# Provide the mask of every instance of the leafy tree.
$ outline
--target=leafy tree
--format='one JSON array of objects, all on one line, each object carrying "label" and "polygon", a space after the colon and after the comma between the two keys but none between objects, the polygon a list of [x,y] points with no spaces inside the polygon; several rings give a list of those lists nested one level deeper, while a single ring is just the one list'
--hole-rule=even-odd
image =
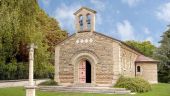
[{"label": "leafy tree", "polygon": [[159,42],[161,43],[160,47],[156,50],[155,54],[154,54],[156,58],[160,61],[159,68],[158,77],[159,75],[159,81],[162,82],[170,82],[170,29],[165,32],[164,33],[162,37],[162,40]]},{"label": "leafy tree", "polygon": [[12,79],[27,78],[28,68],[28,50],[27,46],[31,43],[35,43],[38,47],[39,48],[35,50],[35,76],[36,78],[40,78],[47,77],[50,72],[51,74],[54,70],[51,60],[53,52],[54,46],[56,43],[62,40],[67,37],[67,33],[64,31],[60,29],[58,22],[54,19],[45,14],[45,13],[38,5],[37,0],[0,0],[0,76],[1,74],[0,79]]},{"label": "leafy tree", "polygon": [[55,45],[64,39],[68,36],[67,32],[63,30],[59,27],[59,23],[53,18],[49,17],[47,14],[46,15],[44,11],[40,9],[40,12],[39,10],[38,14],[37,18],[36,18],[39,23],[39,24],[41,28],[42,29],[40,29],[42,33],[43,31],[45,35],[45,39],[44,39],[46,43],[50,46],[49,50],[51,51],[55,51],[54,50]]},{"label": "leafy tree", "polygon": [[125,43],[129,45],[130,46],[134,47],[135,48],[144,54],[145,56],[152,57],[154,52],[156,48],[153,44],[152,45],[150,41],[142,41],[144,42],[137,41],[131,40],[133,41],[126,41]]}]

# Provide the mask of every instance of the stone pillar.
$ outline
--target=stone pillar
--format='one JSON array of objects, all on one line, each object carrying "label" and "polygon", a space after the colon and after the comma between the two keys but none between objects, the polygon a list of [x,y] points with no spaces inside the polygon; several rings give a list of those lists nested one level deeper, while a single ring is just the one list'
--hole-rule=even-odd
[{"label": "stone pillar", "polygon": [[113,48],[112,46],[113,50],[113,72],[112,70],[113,74],[113,78],[112,83],[114,85],[118,79],[121,73],[121,45],[118,43],[114,43],[113,41]]},{"label": "stone pillar", "polygon": [[36,46],[32,43],[29,49],[29,81],[27,86],[25,86],[26,90],[26,96],[35,96],[35,91],[36,85],[35,87],[33,77],[34,75],[33,71],[34,67],[33,69],[34,64],[33,66],[34,58],[34,48],[36,48]]},{"label": "stone pillar", "polygon": [[54,80],[59,83],[60,82],[59,77],[59,54],[60,56],[59,50],[60,52],[60,48],[61,47],[57,46],[55,48],[55,75]]}]

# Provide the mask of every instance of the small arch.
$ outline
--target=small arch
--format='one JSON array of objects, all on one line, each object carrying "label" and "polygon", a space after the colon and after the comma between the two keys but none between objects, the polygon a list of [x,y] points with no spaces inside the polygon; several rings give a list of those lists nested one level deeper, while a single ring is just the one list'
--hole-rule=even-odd
[{"label": "small arch", "polygon": [[137,66],[137,72],[141,72],[141,67],[139,66]]},{"label": "small arch", "polygon": [[87,27],[89,31],[91,28],[91,15],[88,13],[86,16]]},{"label": "small arch", "polygon": [[79,21],[80,29],[82,32],[83,28],[83,16],[81,15],[79,15]]}]

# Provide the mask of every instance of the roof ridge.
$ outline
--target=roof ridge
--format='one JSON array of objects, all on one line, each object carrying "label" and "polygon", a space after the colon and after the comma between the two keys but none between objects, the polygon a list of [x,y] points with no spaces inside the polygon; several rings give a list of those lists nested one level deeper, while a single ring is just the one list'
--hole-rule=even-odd
[{"label": "roof ridge", "polygon": [[83,9],[85,9],[94,13],[98,13],[96,11],[90,8],[83,6],[77,10],[74,14],[75,15]]},{"label": "roof ridge", "polygon": [[96,33],[100,35],[102,35],[109,38],[117,41],[121,43],[122,44],[123,44],[133,50],[141,54],[141,55],[145,55],[144,54],[134,47],[132,46],[130,46],[123,41],[120,40],[112,37],[110,36],[108,36],[99,32],[94,31],[94,33]]}]

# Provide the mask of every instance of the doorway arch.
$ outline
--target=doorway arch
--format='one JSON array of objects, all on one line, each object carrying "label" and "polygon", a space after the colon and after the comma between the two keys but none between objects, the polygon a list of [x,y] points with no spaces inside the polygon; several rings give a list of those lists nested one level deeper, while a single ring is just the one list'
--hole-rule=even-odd
[{"label": "doorway arch", "polygon": [[[80,83],[79,77],[80,73],[79,68],[80,62],[82,62],[82,60],[87,61],[85,60],[89,61],[86,63],[90,63],[91,69],[91,80],[91,84],[96,84],[95,80],[96,82],[96,64],[98,63],[98,59],[96,55],[90,52],[90,54],[88,50],[87,52],[82,51],[84,52],[80,51],[82,52],[76,52],[79,54],[74,54],[76,55],[72,56],[71,62],[74,66],[74,84],[76,84]],[[90,81],[86,80],[89,81],[86,83],[90,82]]]}]

